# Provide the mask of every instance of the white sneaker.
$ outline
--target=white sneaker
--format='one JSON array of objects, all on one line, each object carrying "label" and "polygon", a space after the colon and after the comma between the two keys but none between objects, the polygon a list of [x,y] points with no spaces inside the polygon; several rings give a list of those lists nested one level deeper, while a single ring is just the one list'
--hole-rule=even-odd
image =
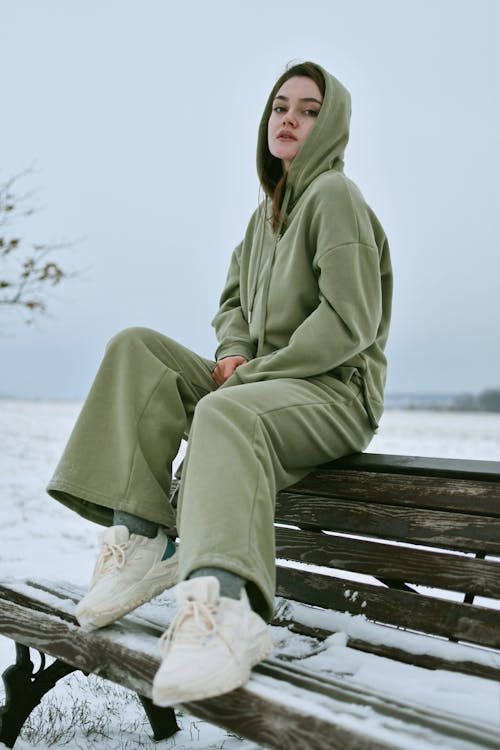
[{"label": "white sneaker", "polygon": [[239,600],[219,596],[219,582],[214,576],[193,578],[176,586],[176,596],[179,609],[169,628],[160,639],[164,657],[153,681],[152,698],[154,703],[160,706],[166,706],[203,699],[228,692],[244,684],[249,679],[251,668],[268,656],[274,648],[270,632],[264,620],[251,609],[244,589]]},{"label": "white sneaker", "polygon": [[112,526],[102,534],[102,548],[95,566],[89,591],[76,607],[75,614],[81,626],[88,630],[102,627],[116,620],[175,584],[178,579],[177,552],[167,559],[161,560],[169,541],[167,536],[160,528],[156,537],[152,539],[138,534],[130,534],[126,526]]}]

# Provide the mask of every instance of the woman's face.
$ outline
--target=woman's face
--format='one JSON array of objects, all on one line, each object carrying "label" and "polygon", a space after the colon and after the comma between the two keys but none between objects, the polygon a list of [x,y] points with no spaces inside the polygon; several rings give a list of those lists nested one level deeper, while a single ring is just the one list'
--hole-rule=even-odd
[{"label": "woman's face", "polygon": [[303,76],[294,76],[287,80],[279,89],[273,101],[271,114],[268,123],[268,146],[272,155],[282,160],[284,170],[288,171],[291,163],[299,151],[308,135],[314,126],[322,104],[322,98],[321,93],[317,85],[311,78]]}]

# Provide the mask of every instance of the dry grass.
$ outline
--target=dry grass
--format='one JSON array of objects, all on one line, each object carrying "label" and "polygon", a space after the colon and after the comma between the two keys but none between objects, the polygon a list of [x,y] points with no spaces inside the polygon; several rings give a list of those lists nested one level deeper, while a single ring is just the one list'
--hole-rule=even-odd
[{"label": "dry grass", "polygon": [[[111,747],[115,750],[136,750],[154,747],[163,750],[175,750],[181,746],[185,748],[191,743],[197,748],[203,737],[203,722],[185,714],[181,710],[176,713],[181,732],[168,739],[157,743],[153,740],[151,728],[138,697],[130,691],[94,675],[84,676],[78,672],[61,680],[43,699],[27,720],[21,732],[20,738],[24,743],[35,746],[66,747],[77,750],[93,750]],[[222,739],[203,746],[206,750],[230,750],[244,741],[228,731]]]}]

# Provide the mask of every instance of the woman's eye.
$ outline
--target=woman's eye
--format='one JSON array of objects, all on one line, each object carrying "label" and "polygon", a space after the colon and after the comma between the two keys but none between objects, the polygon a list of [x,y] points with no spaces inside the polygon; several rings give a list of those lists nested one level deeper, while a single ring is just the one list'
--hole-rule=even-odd
[{"label": "woman's eye", "polygon": [[273,108],[274,113],[275,112],[280,113],[285,111],[285,108],[282,106],[278,105]]},{"label": "woman's eye", "polygon": [[309,116],[316,117],[319,115],[319,111],[313,110],[306,110],[305,113],[306,114]]}]

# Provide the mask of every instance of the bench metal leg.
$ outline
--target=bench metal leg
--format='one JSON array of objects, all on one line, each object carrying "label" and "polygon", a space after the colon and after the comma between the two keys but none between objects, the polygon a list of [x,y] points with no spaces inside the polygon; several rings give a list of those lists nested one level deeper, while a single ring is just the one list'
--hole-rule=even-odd
[{"label": "bench metal leg", "polygon": [[138,695],[140,701],[144,709],[153,730],[154,741],[159,741],[168,738],[180,730],[176,720],[175,712],[173,708],[164,708],[156,706],[150,699],[142,695]]},{"label": "bench metal leg", "polygon": [[[13,747],[25,722],[46,693],[50,691],[60,679],[79,669],[57,659],[48,667],[45,667],[45,653],[38,651],[41,662],[36,673],[30,657],[30,648],[16,642],[16,663],[5,670],[2,676],[5,688],[5,704],[0,707],[0,741],[9,748]],[[151,725],[155,741],[166,739],[180,730],[176,720],[174,709],[155,706],[149,698],[139,695],[139,698]]]},{"label": "bench metal leg", "polygon": [[45,694],[55,685],[58,680],[78,669],[59,660],[55,660],[49,667],[45,668],[45,655],[39,651],[41,662],[39,669],[34,673],[33,668],[34,666],[30,658],[30,648],[16,642],[16,663],[5,670],[2,676],[5,687],[5,704],[0,709],[0,739],[7,747],[12,748],[26,720]]}]

